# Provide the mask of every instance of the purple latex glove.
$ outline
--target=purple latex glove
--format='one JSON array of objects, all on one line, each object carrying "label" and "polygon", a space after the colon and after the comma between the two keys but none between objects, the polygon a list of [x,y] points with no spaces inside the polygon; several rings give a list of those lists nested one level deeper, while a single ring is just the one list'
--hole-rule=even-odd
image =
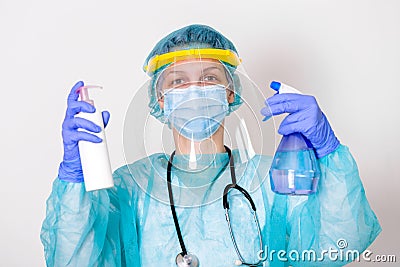
[{"label": "purple latex glove", "polygon": [[[73,87],[70,92],[68,97],[66,115],[62,125],[62,134],[64,149],[63,161],[60,163],[58,177],[61,180],[78,183],[83,181],[83,175],[79,151],[78,142],[82,140],[97,143],[102,142],[102,139],[92,134],[83,131],[79,131],[80,128],[91,132],[97,133],[101,131],[101,127],[86,119],[76,117],[74,116],[80,112],[84,112],[91,113],[95,112],[95,107],[83,101],[78,101],[79,93],[75,92],[85,84],[81,81],[78,81]],[[110,113],[104,110],[102,113],[104,125],[107,125],[110,117]]]},{"label": "purple latex glove", "polygon": [[287,135],[296,132],[302,133],[312,144],[316,152],[317,157],[320,158],[334,151],[339,146],[340,142],[336,137],[326,117],[320,109],[316,100],[313,96],[297,94],[286,93],[282,94],[276,94],[265,101],[267,107],[262,108],[261,114],[265,116],[278,115],[284,113],[290,113],[282,122],[278,130],[278,134]]}]

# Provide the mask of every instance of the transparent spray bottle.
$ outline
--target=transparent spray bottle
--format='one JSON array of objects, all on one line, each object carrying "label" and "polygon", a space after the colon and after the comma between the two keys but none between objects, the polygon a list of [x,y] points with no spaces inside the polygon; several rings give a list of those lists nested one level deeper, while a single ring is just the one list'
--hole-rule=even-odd
[{"label": "transparent spray bottle", "polygon": [[[96,109],[95,113],[88,113],[80,112],[77,116],[91,121],[102,128],[100,133],[91,133],[102,139],[102,143],[94,143],[86,141],[81,141],[78,143],[86,191],[91,191],[101,189],[109,188],[114,186],[111,167],[106,139],[102,114],[100,110]],[[78,91],[80,95],[80,100],[95,106],[93,100],[89,98],[88,89],[103,89],[99,86],[87,86],[79,87]]]},{"label": "transparent spray bottle", "polygon": [[[279,194],[300,195],[306,195],[316,193],[318,182],[320,175],[320,171],[314,150],[309,140],[300,133],[294,133],[283,136],[275,154],[273,160],[269,173],[270,175],[271,187],[272,191]],[[278,94],[288,93],[303,94],[296,89],[285,84],[273,81],[270,87],[278,92]]]}]

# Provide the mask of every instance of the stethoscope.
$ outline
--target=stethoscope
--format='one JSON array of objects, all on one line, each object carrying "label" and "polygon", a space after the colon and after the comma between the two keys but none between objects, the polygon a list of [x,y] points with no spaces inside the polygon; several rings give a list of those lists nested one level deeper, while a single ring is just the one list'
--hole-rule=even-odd
[{"label": "stethoscope", "polygon": [[[262,240],[261,231],[258,219],[255,205],[249,193],[243,188],[237,185],[233,158],[231,154],[231,150],[226,146],[224,146],[228,155],[229,159],[229,163],[231,178],[232,183],[227,185],[224,190],[223,195],[223,206],[225,210],[225,214],[231,238],[237,255],[239,259],[235,261],[235,265],[257,266],[261,266],[263,261],[261,259],[256,263],[249,263],[245,262],[239,250],[237,245],[233,234],[229,215],[229,211],[228,194],[231,189],[235,189],[242,193],[249,202],[253,211],[253,218],[256,224],[259,238],[260,242],[260,252],[263,248],[263,244]],[[177,255],[176,260],[176,265],[179,267],[190,266],[195,267],[199,266],[199,261],[196,255],[187,251],[184,243],[179,224],[176,213],[173,197],[171,181],[171,176],[172,162],[175,155],[175,150],[171,155],[168,162],[167,171],[167,183],[171,210],[177,234],[182,251]]]}]

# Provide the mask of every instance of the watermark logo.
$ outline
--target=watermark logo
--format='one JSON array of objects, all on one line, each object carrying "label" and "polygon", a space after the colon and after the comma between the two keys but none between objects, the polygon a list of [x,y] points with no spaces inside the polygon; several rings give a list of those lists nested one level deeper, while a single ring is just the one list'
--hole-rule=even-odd
[{"label": "watermark logo", "polygon": [[348,247],[348,244],[346,240],[341,238],[342,239],[338,239],[337,243],[337,247],[340,249],[344,249]]},{"label": "watermark logo", "polygon": [[321,261],[346,262],[356,261],[358,262],[362,261],[369,262],[390,262],[395,263],[397,260],[396,255],[381,255],[375,254],[370,250],[366,250],[362,253],[358,250],[352,249],[348,249],[349,244],[346,239],[342,238],[337,240],[335,249],[332,247],[318,251],[312,249],[300,251],[294,250],[288,250],[290,251],[282,250],[269,250],[267,245],[264,250],[260,250],[258,253],[258,259],[262,261],[275,261],[277,260],[283,262],[291,261],[292,262],[323,262]]}]

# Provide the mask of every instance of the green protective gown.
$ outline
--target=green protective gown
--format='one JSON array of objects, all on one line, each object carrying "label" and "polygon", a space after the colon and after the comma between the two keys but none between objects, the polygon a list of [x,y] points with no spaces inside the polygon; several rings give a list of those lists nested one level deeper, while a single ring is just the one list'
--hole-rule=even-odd
[{"label": "green protective gown", "polygon": [[[232,151],[238,183],[250,193],[255,203],[262,234],[264,254],[260,254],[259,239],[248,201],[237,190],[229,193],[230,214],[233,231],[241,254],[247,262],[256,262],[259,256],[267,259],[262,266],[342,266],[353,259],[352,255],[361,254],[373,241],[381,230],[378,220],[368,204],[355,162],[346,146],[340,145],[335,151],[320,159],[321,176],[316,194],[308,196],[285,196],[271,192],[268,171],[272,160],[270,156],[255,156],[249,161],[243,163],[237,150]],[[86,193],[84,183],[70,183],[56,179],[50,196],[47,202],[47,211],[41,233],[41,239],[45,249],[47,266],[175,266],[176,255],[181,252],[169,204],[166,177],[167,164],[169,156],[164,154],[156,154],[117,169],[114,173],[115,188]],[[204,156],[197,161],[200,171],[194,173],[186,171],[185,156],[175,156],[172,175],[173,195],[180,227],[187,250],[199,258],[200,266],[233,266],[237,256],[231,240],[222,203],[222,196],[225,185],[231,182],[227,153],[222,153],[212,157]]]}]

